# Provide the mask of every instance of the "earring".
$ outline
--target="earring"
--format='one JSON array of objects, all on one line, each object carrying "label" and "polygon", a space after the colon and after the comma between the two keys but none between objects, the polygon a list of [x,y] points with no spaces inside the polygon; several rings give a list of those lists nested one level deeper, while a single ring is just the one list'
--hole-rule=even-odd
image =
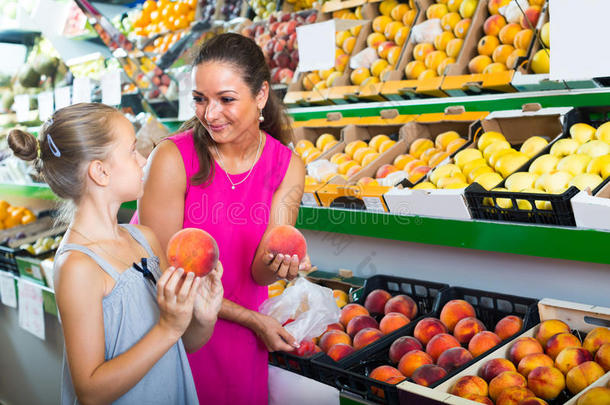
[{"label": "earring", "polygon": [[264,122],[263,110],[262,112],[262,110],[258,110],[260,111],[260,114],[258,118],[259,122],[262,122],[260,123]]}]

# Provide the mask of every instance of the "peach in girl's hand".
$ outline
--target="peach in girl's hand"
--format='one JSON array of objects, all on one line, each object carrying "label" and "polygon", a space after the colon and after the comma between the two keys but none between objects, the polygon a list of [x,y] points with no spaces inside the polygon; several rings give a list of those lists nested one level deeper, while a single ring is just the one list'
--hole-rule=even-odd
[{"label": "peach in girl's hand", "polygon": [[185,273],[192,272],[197,276],[202,277],[211,272],[217,265],[219,256],[219,252],[217,244],[213,237],[203,230],[194,228],[185,228],[174,234],[168,243],[167,250],[167,257],[171,266],[184,269]]},{"label": "peach in girl's hand", "polygon": [[266,245],[266,250],[274,255],[281,254],[289,256],[297,255],[299,260],[301,260],[305,258],[307,251],[307,245],[304,236],[295,227],[288,225],[281,225],[272,228],[266,237],[265,243]]}]

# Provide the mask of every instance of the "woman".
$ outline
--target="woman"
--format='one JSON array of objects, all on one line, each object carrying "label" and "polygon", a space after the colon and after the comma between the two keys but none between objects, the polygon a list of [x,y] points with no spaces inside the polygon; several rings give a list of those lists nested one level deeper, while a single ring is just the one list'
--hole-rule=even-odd
[{"label": "woman", "polygon": [[198,52],[193,65],[193,98],[196,116],[182,126],[184,131],[159,145],[151,156],[145,179],[145,191],[138,205],[140,222],[153,228],[164,248],[174,232],[187,227],[196,227],[208,231],[217,241],[224,270],[222,281],[225,295],[213,336],[204,348],[189,356],[200,402],[211,404],[267,404],[267,351],[289,351],[298,346],[293,337],[275,320],[256,311],[268,295],[266,285],[282,278],[293,279],[299,270],[310,268],[309,259],[269,254],[261,243],[266,231],[275,225],[295,223],[304,186],[305,169],[301,160],[285,146],[291,136],[287,119],[280,104],[270,90],[270,73],[261,50],[252,40],[237,34],[224,34],[207,41]]}]

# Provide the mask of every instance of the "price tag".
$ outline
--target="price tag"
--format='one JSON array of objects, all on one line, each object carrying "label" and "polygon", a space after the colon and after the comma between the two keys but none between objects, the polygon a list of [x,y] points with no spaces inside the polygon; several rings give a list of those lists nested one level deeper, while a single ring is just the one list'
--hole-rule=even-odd
[{"label": "price tag", "polygon": [[179,105],[178,120],[187,120],[193,117],[194,113],[192,102],[192,97],[191,93],[192,89],[192,84],[191,75],[189,72],[185,72],[180,76],[179,81]]},{"label": "price tag", "polygon": [[86,103],[91,102],[91,85],[89,77],[78,77],[74,78],[73,87],[73,95],[72,104],[82,103]]},{"label": "price tag", "polygon": [[71,87],[66,87],[55,88],[55,108],[58,110],[67,106],[71,105]]},{"label": "price tag", "polygon": [[380,197],[362,197],[363,201],[367,209],[367,210],[372,211],[381,212],[385,212],[385,209]]},{"label": "price tag", "polygon": [[302,197],[302,201],[301,201],[303,206],[314,207],[318,207],[318,204],[316,199],[313,193],[304,193]]},{"label": "price tag", "polygon": [[5,305],[13,308],[17,308],[17,300],[15,288],[15,281],[12,275],[4,273],[5,274],[0,274],[0,296],[1,302]]},{"label": "price tag", "polygon": [[37,95],[38,101],[38,105],[39,117],[41,121],[45,121],[53,114],[54,110],[54,99],[53,92],[44,92]]},{"label": "price tag", "polygon": [[18,281],[19,305],[19,323],[20,327],[45,341],[45,332],[44,315],[42,291],[40,288],[28,282],[21,280]]},{"label": "price tag", "polygon": [[116,70],[107,72],[102,78],[101,81],[102,103],[108,105],[121,105],[121,92],[120,71]]},{"label": "price tag", "polygon": [[30,112],[29,105],[30,107],[29,95],[25,94],[26,95],[16,95],[14,99],[14,108],[16,112],[17,121],[22,122],[27,121],[29,117],[29,110]]}]

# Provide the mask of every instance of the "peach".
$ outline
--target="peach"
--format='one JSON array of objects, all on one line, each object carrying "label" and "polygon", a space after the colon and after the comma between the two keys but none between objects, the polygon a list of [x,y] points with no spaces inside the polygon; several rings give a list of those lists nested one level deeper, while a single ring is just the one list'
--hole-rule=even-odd
[{"label": "peach", "polygon": [[578,400],[577,405],[598,405],[603,404],[605,405],[610,404],[610,388],[602,387],[594,387],[583,394]]},{"label": "peach", "polygon": [[363,158],[367,155],[371,153],[375,153],[377,151],[371,147],[364,147],[366,148],[361,148],[355,151],[353,156],[354,157],[352,158],[358,162],[362,162]]},{"label": "peach", "polygon": [[476,313],[474,309],[471,304],[464,300],[456,299],[457,300],[452,300],[446,303],[441,310],[440,319],[450,332],[453,332],[455,326],[461,319],[469,317],[476,317]]},{"label": "peach", "polygon": [[584,389],[604,375],[604,370],[600,365],[593,361],[589,361],[581,364],[571,369],[566,376],[566,386],[571,393],[575,395]]},{"label": "peach", "polygon": [[541,13],[540,7],[536,6],[529,6],[525,11],[523,15],[521,16],[520,21],[521,26],[525,29],[534,29],[536,26]]},{"label": "peach", "polygon": [[390,164],[386,164],[384,165],[380,166],[376,173],[376,178],[379,179],[384,178],[390,174],[391,173],[398,171],[398,169],[392,165]]},{"label": "peach", "polygon": [[425,138],[418,138],[410,145],[409,150],[409,154],[416,158],[416,159],[420,159],[421,155],[428,149],[434,147],[434,143],[431,139]]},{"label": "peach", "polygon": [[491,56],[494,51],[500,44],[498,38],[495,36],[490,35],[486,35],[481,38],[477,45],[477,49],[480,55]]},{"label": "peach", "polygon": [[[321,348],[315,344],[312,340],[305,340],[301,342],[299,348],[293,350],[291,353],[297,356],[301,357],[308,358],[314,355],[314,354],[322,352]],[[295,368],[299,367],[295,363]]]},{"label": "peach", "polygon": [[392,140],[388,140],[383,142],[379,145],[378,152],[380,153],[384,153],[396,144],[396,141]]},{"label": "peach", "polygon": [[583,347],[591,352],[593,356],[598,349],[598,348],[604,344],[610,343],[610,329],[605,327],[597,327],[588,333],[583,342]]},{"label": "peach", "polygon": [[513,44],[515,49],[521,49],[527,51],[532,40],[535,32],[531,29],[523,29],[515,36]]},{"label": "peach", "polygon": [[345,147],[344,153],[348,155],[352,159],[354,154],[358,149],[368,147],[368,146],[364,141],[360,140],[356,140],[356,141],[349,142]]},{"label": "peach", "polygon": [[465,144],[466,144],[467,140],[463,138],[459,138],[449,142],[449,143],[446,148],[446,152],[450,154],[453,154]]},{"label": "peach", "polygon": [[561,371],[564,375],[568,373],[568,371],[582,363],[593,360],[593,357],[590,352],[583,348],[577,347],[569,347],[564,349],[559,353],[555,359],[555,367]]},{"label": "peach", "polygon": [[[376,151],[378,151],[380,145],[384,142],[391,139],[390,138],[390,137],[384,134],[380,134],[373,136],[370,140],[368,144],[370,148],[372,148]],[[374,293],[372,291],[370,294]],[[382,291],[386,291],[384,290],[379,290]],[[376,291],[378,290],[373,290]]]},{"label": "peach", "polygon": [[340,323],[336,322],[338,323],[334,323],[327,325],[327,327],[324,333],[325,333],[331,330],[336,330],[343,331],[344,333],[345,329],[344,326]]},{"label": "peach", "polygon": [[420,74],[426,70],[426,66],[422,61],[415,60],[408,63],[405,68],[405,75],[407,79],[411,80],[415,80]]},{"label": "peach", "polygon": [[473,394],[483,396],[487,396],[488,392],[488,385],[486,381],[481,378],[477,376],[470,376],[464,376],[458,379],[448,391],[450,394],[458,396],[463,397],[467,394]]},{"label": "peach", "polygon": [[367,43],[368,47],[371,47],[377,49],[378,46],[382,43],[386,41],[386,39],[384,35],[378,32],[373,32],[367,36]]},{"label": "peach", "polygon": [[535,339],[530,337],[522,337],[516,339],[513,343],[509,350],[509,358],[514,364],[518,365],[521,360],[526,356],[530,354],[543,353],[542,345]]},{"label": "peach", "polygon": [[552,319],[541,322],[536,332],[535,337],[540,343],[541,345],[545,346],[547,341],[554,335],[558,333],[570,332],[569,326],[565,322],[556,319]]},{"label": "peach", "polygon": [[496,324],[494,332],[503,340],[504,340],[512,336],[521,331],[523,325],[523,321],[519,316],[510,315],[503,318]]},{"label": "peach", "polygon": [[275,255],[282,254],[291,256],[296,255],[299,259],[303,259],[306,255],[307,251],[307,246],[306,241],[301,232],[291,225],[279,225],[270,230],[265,239],[266,250]]},{"label": "peach", "polygon": [[359,304],[352,303],[347,305],[342,308],[339,321],[346,328],[351,319],[357,316],[362,315],[370,315],[366,308]]},{"label": "peach", "polygon": [[428,163],[429,167],[435,167],[449,156],[448,152],[441,151],[436,153],[432,156],[431,157]]},{"label": "peach", "polygon": [[460,347],[460,344],[455,337],[446,333],[441,333],[436,335],[427,343],[426,348],[426,352],[436,361],[443,352],[451,348],[456,347]]},{"label": "peach", "polygon": [[489,56],[485,55],[478,55],[473,58],[468,64],[469,72],[475,74],[479,74],[483,72],[487,66],[491,64],[493,60]]},{"label": "peach", "polygon": [[458,13],[454,12],[450,12],[442,17],[441,20],[441,25],[444,31],[450,33],[453,38],[453,31],[456,25],[460,20],[461,22],[461,17]]},{"label": "peach", "polygon": [[482,331],[473,336],[468,345],[468,349],[475,358],[482,354],[486,352],[499,344],[501,340],[495,333],[488,331]]},{"label": "peach", "polygon": [[427,166],[418,166],[409,172],[408,180],[412,183],[415,183],[424,177],[431,169],[431,167]]},{"label": "peach", "polygon": [[197,276],[202,277],[206,275],[216,267],[219,256],[219,252],[217,244],[213,237],[208,233],[200,229],[194,228],[185,228],[175,233],[168,242],[166,254],[170,265],[179,268],[183,268],[185,272],[192,272]]},{"label": "peach", "polygon": [[410,319],[414,319],[416,317],[418,310],[416,302],[410,297],[406,295],[402,294],[393,297],[386,302],[384,309],[384,313],[387,314],[391,312],[396,312],[401,313]]},{"label": "peach", "polygon": [[494,15],[499,14],[499,9],[504,6],[511,2],[509,1],[511,0],[489,0],[488,5],[488,10],[490,14]]},{"label": "peach", "polygon": [[537,397],[531,397],[524,399],[519,402],[518,405],[548,405],[548,403],[542,399]]},{"label": "peach", "polygon": [[448,43],[445,50],[448,57],[456,59],[458,57],[462,47],[464,40],[459,38],[457,38],[448,42]]},{"label": "peach", "polygon": [[514,23],[511,23],[506,25],[500,30],[499,35],[500,42],[508,45],[512,45],[516,36],[522,29],[519,25]]},{"label": "peach", "polygon": [[430,148],[423,152],[421,156],[420,155],[420,160],[425,161],[423,162],[428,162],[432,156],[442,150],[435,147],[432,148]]},{"label": "peach", "polygon": [[388,334],[392,332],[401,328],[406,325],[410,322],[409,318],[404,315],[404,314],[396,312],[390,312],[383,317],[379,324],[379,328],[384,334]]},{"label": "peach", "polygon": [[427,345],[432,338],[436,335],[442,333],[447,333],[447,328],[439,319],[428,317],[419,321],[416,326],[414,330],[414,337],[418,339],[423,345]]},{"label": "peach", "polygon": [[472,337],[478,333],[487,329],[481,321],[474,317],[468,317],[460,320],[455,326],[453,333],[457,340],[462,344],[468,344]]},{"label": "peach", "polygon": [[336,153],[330,158],[331,163],[335,163],[335,164],[339,165],[347,161],[349,161],[353,159],[345,153]]},{"label": "peach", "polygon": [[492,15],[486,19],[484,23],[483,28],[485,35],[497,36],[499,33],[502,27],[504,27],[507,23],[505,19],[502,15],[496,14],[498,15]]},{"label": "peach", "polygon": [[547,340],[545,347],[545,353],[553,359],[555,359],[560,352],[565,348],[570,347],[582,347],[580,340],[574,335],[570,333],[565,332],[563,333],[559,333],[553,336]]},{"label": "peach", "polygon": [[491,380],[489,384],[489,395],[492,399],[492,400],[496,401],[500,395],[502,391],[510,387],[519,387],[526,388],[527,384],[526,380],[522,375],[517,372],[513,371],[505,371],[500,374]]},{"label": "peach", "polygon": [[322,350],[327,353],[329,349],[333,346],[337,344],[342,343],[349,345],[351,345],[352,341],[350,337],[347,333],[337,330],[330,330],[322,335],[319,341],[319,345]]},{"label": "peach", "polygon": [[327,355],[337,362],[355,352],[354,348],[350,345],[343,343],[339,343],[330,347],[327,353]]},{"label": "peach", "polygon": [[517,371],[513,363],[507,359],[503,358],[496,358],[488,361],[481,367],[479,371],[479,375],[485,380],[489,382],[494,378],[500,374],[506,371]]},{"label": "peach", "polygon": [[454,33],[456,37],[457,38],[461,39],[465,39],[466,36],[470,27],[472,21],[470,18],[466,18],[457,23],[454,29]]},{"label": "peach", "polygon": [[447,57],[446,53],[444,51],[440,50],[436,50],[434,51],[429,53],[426,57],[424,62],[427,68],[434,71],[435,72],[437,71],[438,67]]},{"label": "peach", "polygon": [[408,352],[415,350],[422,351],[423,347],[419,341],[413,337],[409,336],[404,336],[395,340],[390,347],[388,354],[391,363],[398,364],[402,357]]},{"label": "peach", "polygon": [[434,365],[434,361],[431,356],[424,352],[420,350],[413,350],[404,354],[401,358],[398,364],[398,368],[403,375],[410,378],[417,369],[424,365]]},{"label": "peach", "polygon": [[366,328],[361,330],[355,335],[353,343],[354,349],[358,350],[378,340],[385,335],[378,329],[372,328]]},{"label": "peach", "polygon": [[411,377],[414,382],[420,385],[427,387],[439,380],[445,377],[447,373],[443,368],[432,364],[425,364],[420,367],[414,371]]},{"label": "peach", "polygon": [[397,156],[393,162],[393,165],[399,169],[399,170],[403,170],[405,168],[406,164],[416,159],[412,156],[408,154],[402,154],[398,156]]},{"label": "peach", "polygon": [[530,390],[526,388],[522,387],[509,387],[501,392],[496,402],[496,405],[518,405],[523,399],[535,397],[534,393]]},{"label": "peach", "polygon": [[[384,308],[388,300],[392,297],[390,293],[381,289],[377,289],[370,292],[367,296],[364,303],[364,307],[368,310],[370,314],[380,314],[384,313]],[[375,138],[371,140],[372,143]]]},{"label": "peach", "polygon": [[405,26],[401,26],[398,30],[393,38],[395,42],[398,46],[400,50],[402,46],[405,43],[409,36],[410,32],[410,27]]},{"label": "peach", "polygon": [[548,367],[553,367],[554,363],[553,359],[545,354],[539,353],[535,353],[526,356],[522,358],[517,367],[518,371],[522,375],[527,378],[530,372],[535,368],[543,366]]},{"label": "peach", "polygon": [[399,370],[391,366],[387,365],[383,365],[376,368],[369,373],[369,378],[374,379],[380,381],[384,381],[392,377],[404,377]]},{"label": "peach", "polygon": [[565,387],[565,377],[559,369],[552,367],[537,367],[528,374],[528,388],[533,391],[536,396],[546,400],[553,400],[558,396]]},{"label": "peach", "polygon": [[468,362],[473,359],[472,354],[467,350],[462,347],[454,347],[444,351],[437,360],[437,365],[442,367],[449,372],[450,372],[460,367]]},{"label": "peach", "polygon": [[379,153],[372,153],[367,155],[363,158],[362,165],[364,167],[365,167],[371,163],[376,159],[379,157]]},{"label": "peach", "polygon": [[523,57],[527,55],[527,54],[526,50],[519,49],[515,49],[509,56],[506,61],[507,68],[512,69],[516,68],[517,67],[517,63],[520,57]]},{"label": "peach", "polygon": [[495,63],[499,63],[505,65],[507,61],[509,56],[514,52],[515,48],[511,45],[501,45],[494,49],[494,50],[492,54],[492,59]]},{"label": "peach", "polygon": [[346,171],[345,176],[349,178],[353,176],[357,173],[362,169],[362,166],[358,165],[355,165],[351,167]]},{"label": "peach", "polygon": [[429,43],[419,43],[414,47],[413,52],[413,56],[416,61],[420,61],[423,62],[428,54],[434,51],[435,49],[433,44]]},{"label": "peach", "polygon": [[350,320],[347,326],[346,331],[352,338],[361,330],[367,328],[371,328],[378,329],[379,325],[377,321],[372,317],[368,315],[360,315],[355,317]]},{"label": "peach", "polygon": [[610,343],[606,343],[599,347],[599,348],[596,352],[595,356],[595,360],[606,372],[610,371]]},{"label": "peach", "polygon": [[473,394],[467,394],[463,396],[463,398],[468,399],[475,402],[484,404],[489,405],[494,405],[490,398],[486,397],[488,396],[484,396]]}]

